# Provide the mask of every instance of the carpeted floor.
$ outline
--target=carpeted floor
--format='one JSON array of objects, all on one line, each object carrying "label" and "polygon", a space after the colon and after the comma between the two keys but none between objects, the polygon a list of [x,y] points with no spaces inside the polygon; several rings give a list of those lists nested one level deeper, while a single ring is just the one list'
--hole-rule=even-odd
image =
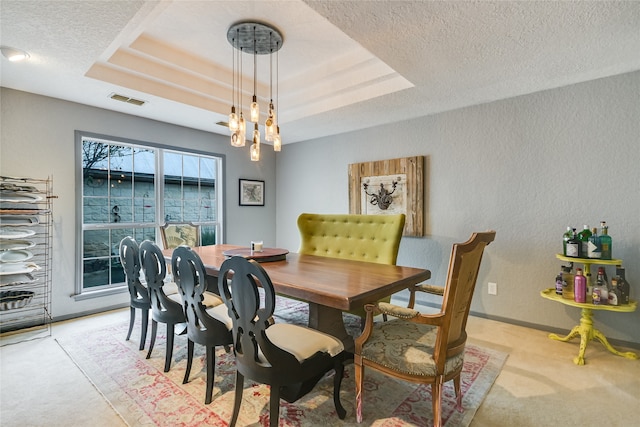
[{"label": "carpeted floor", "polygon": [[[135,328],[131,341],[125,341],[127,322],[119,323],[58,338],[58,343],[130,426],[227,426],[233,404],[233,386],[235,374],[233,355],[218,349],[216,356],[216,376],[214,388],[214,402],[204,406],[205,374],[203,370],[203,349],[198,346],[190,383],[183,385],[182,380],[186,363],[186,336],[176,336],[173,365],[169,373],[163,373],[165,340],[163,324],[159,328],[159,336],[151,359],[145,359],[146,351],[138,351],[139,327]],[[393,379],[370,370],[365,373],[364,418],[363,426],[395,426],[432,425],[430,387],[413,384]],[[443,420],[446,426],[468,426],[499,373],[506,359],[505,353],[468,344],[462,378],[463,412],[456,411],[452,382],[446,384],[443,401]],[[331,374],[323,379],[310,394],[292,405],[281,400],[281,426],[355,425],[353,364],[346,368],[340,399],[347,410],[347,418],[343,421],[338,419],[332,401],[332,381]],[[268,426],[269,387],[245,382],[245,390],[238,426]],[[275,321],[306,322],[306,304],[280,298],[277,312],[280,318]],[[348,328],[357,329],[356,319],[347,318]]]}]

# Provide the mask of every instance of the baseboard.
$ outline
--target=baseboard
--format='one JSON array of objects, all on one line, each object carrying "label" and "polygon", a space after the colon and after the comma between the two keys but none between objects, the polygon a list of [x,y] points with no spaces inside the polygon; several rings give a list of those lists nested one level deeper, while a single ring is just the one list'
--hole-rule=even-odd
[{"label": "baseboard", "polygon": [[[486,313],[471,311],[470,315],[477,317],[509,324],[530,328],[560,335],[566,335],[571,331],[568,329],[556,328],[546,325],[522,321],[515,319],[490,315]],[[612,346],[621,347],[640,349],[640,343],[610,338],[606,338]],[[440,309],[440,305],[432,302],[424,301],[418,301],[415,303],[432,308]],[[409,298],[402,294],[395,294],[393,299],[407,303]]]},{"label": "baseboard", "polygon": [[81,312],[58,316],[52,318],[52,322],[60,322],[64,321],[92,315],[101,314],[105,313],[109,311],[118,310],[129,307],[129,303],[124,303],[111,306],[104,308],[100,308]]}]

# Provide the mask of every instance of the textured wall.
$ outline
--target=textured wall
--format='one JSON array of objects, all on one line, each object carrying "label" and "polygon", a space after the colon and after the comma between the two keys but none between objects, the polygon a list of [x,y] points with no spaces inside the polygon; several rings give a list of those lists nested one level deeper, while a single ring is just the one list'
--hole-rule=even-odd
[{"label": "textured wall", "polygon": [[[78,130],[165,145],[184,147],[205,152],[225,155],[226,179],[223,197],[227,198],[227,208],[223,215],[228,219],[225,234],[226,243],[248,245],[251,240],[264,240],[266,246],[275,244],[275,156],[271,150],[263,149],[261,162],[250,162],[248,149],[231,148],[227,137],[146,119],[4,88],[0,88],[1,121],[0,138],[0,174],[8,176],[53,177],[53,191],[59,198],[54,201],[53,278],[52,313],[55,318],[112,306],[128,301],[128,293],[85,300],[75,300],[72,296],[75,291],[76,258],[75,245],[79,227],[76,221],[76,193],[74,131]],[[265,180],[265,207],[239,207],[238,202],[238,178]]]},{"label": "textured wall", "polygon": [[[580,310],[542,299],[539,291],[553,285],[561,264],[553,255],[562,250],[561,237],[567,226],[599,225],[600,220],[607,220],[614,243],[614,257],[623,259],[632,287],[632,298],[640,298],[640,72],[636,72],[365,130],[286,146],[277,159],[277,244],[295,251],[300,243],[295,221],[301,212],[348,213],[347,164],[418,155],[426,155],[425,220],[427,235],[422,238],[403,238],[397,263],[431,269],[434,283],[444,283],[452,243],[466,240],[472,231],[490,229],[497,230],[496,241],[488,247],[475,295],[472,310],[490,317],[566,330],[578,323]],[[607,337],[640,344],[640,312],[622,313],[596,312],[595,324]],[[486,289],[488,281],[498,283],[498,296],[489,296]]]}]

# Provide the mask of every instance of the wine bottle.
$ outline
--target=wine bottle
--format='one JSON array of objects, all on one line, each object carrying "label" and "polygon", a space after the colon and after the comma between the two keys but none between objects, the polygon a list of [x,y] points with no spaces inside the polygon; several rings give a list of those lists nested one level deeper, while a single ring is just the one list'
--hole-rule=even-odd
[{"label": "wine bottle", "polygon": [[575,228],[572,228],[572,237],[567,241],[566,250],[566,256],[571,257],[579,257],[581,253],[581,243],[578,239]]},{"label": "wine bottle", "polygon": [[601,253],[601,259],[608,260],[612,260],[612,240],[608,233],[608,227],[605,221],[602,221],[601,224],[602,232],[600,237]]},{"label": "wine bottle", "polygon": [[568,226],[564,234],[563,235],[563,255],[566,256],[567,256],[567,250],[566,246],[569,239],[571,239],[573,233],[572,232],[572,227]]},{"label": "wine bottle", "polygon": [[618,282],[617,278],[613,278],[611,281],[611,288],[609,289],[608,296],[608,304],[610,305],[617,306],[621,304],[622,299],[620,290],[618,287]]},{"label": "wine bottle", "polygon": [[563,283],[562,272],[560,272],[556,277],[555,281],[556,285],[555,286],[555,290],[557,295],[563,295]]},{"label": "wine bottle", "polygon": [[604,305],[608,304],[608,288],[605,277],[603,267],[599,267],[595,286],[593,287],[592,298],[592,303],[595,305]]},{"label": "wine bottle", "polygon": [[586,293],[587,295],[587,288],[586,279],[583,273],[581,268],[576,268],[576,274],[574,280],[574,301],[580,303],[587,303]]},{"label": "wine bottle", "polygon": [[587,291],[586,300],[587,303],[592,303],[593,286],[593,282],[591,273],[590,272],[586,274]]},{"label": "wine bottle", "polygon": [[590,236],[591,238],[592,232],[588,225],[584,225],[583,230],[578,233],[578,239],[580,240],[581,244],[581,253],[580,257],[586,258],[588,253],[588,248],[589,240]]},{"label": "wine bottle", "polygon": [[601,247],[600,236],[597,235],[597,229],[594,227],[592,230],[592,234],[589,239],[588,245],[587,258],[600,259],[601,257]]},{"label": "wine bottle", "polygon": [[574,275],[572,272],[572,266],[562,266],[562,279],[563,289],[562,294],[563,298],[574,300]]},{"label": "wine bottle", "polygon": [[626,280],[624,267],[616,267],[616,277],[618,284],[618,288],[621,294],[621,299],[620,304],[629,304],[630,292],[630,285]]}]

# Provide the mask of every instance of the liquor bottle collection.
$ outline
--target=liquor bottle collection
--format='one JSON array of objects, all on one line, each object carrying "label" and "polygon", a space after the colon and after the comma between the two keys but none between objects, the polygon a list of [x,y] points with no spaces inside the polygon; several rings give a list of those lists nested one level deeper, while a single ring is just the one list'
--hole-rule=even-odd
[{"label": "liquor bottle collection", "polygon": [[601,233],[599,236],[595,227],[590,229],[588,225],[584,225],[583,231],[577,232],[576,228],[568,227],[563,236],[563,254],[568,257],[612,260],[612,239],[608,232],[608,227],[605,221],[601,221]]},{"label": "liquor bottle collection", "polygon": [[[582,268],[576,268],[576,274],[572,273],[572,263],[567,266],[562,266],[562,270],[556,277],[556,293],[564,298],[573,300],[580,303],[590,303],[596,305],[620,305],[629,304],[630,286],[625,276],[625,268],[617,265],[615,277],[609,280],[604,267],[598,267],[595,283],[589,272],[585,275]],[[612,240],[608,233],[608,228],[605,221],[601,221],[601,234],[597,234],[597,228],[591,228],[587,225],[578,233],[575,228],[568,227],[563,237],[563,254],[568,257],[592,259],[612,260]]]}]

